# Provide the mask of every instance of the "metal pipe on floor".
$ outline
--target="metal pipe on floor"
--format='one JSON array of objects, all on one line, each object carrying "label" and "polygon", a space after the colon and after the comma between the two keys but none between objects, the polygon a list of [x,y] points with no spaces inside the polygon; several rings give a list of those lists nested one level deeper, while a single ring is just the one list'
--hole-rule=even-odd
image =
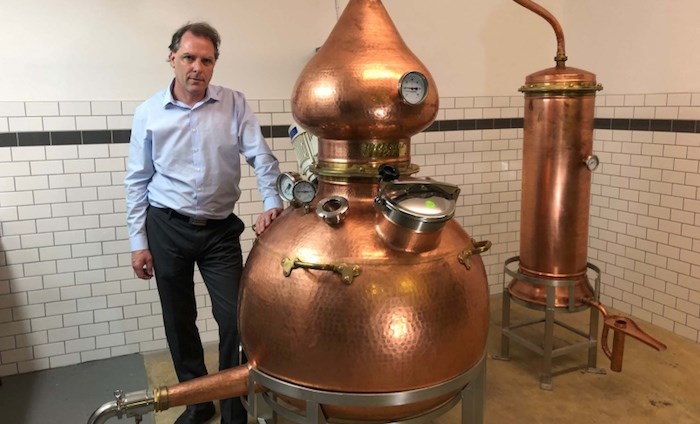
[{"label": "metal pipe on floor", "polygon": [[[167,387],[163,386],[154,389],[152,394],[145,390],[124,394],[119,390],[115,391],[115,400],[106,403],[95,410],[88,420],[87,424],[103,424],[112,418],[135,417],[138,423],[142,415],[155,411],[156,412],[163,411],[173,407],[243,396],[248,394],[248,384],[250,372],[250,365],[246,364]],[[265,390],[262,386],[255,385],[254,392],[260,392]]]},{"label": "metal pipe on floor", "polygon": [[137,423],[141,422],[141,416],[147,413],[154,411],[155,405],[154,397],[145,390],[138,391],[125,394],[122,391],[118,390],[114,392],[115,400],[105,403],[94,411],[88,419],[88,424],[104,424],[110,419],[116,417],[120,420],[123,416],[130,417],[135,417]]}]

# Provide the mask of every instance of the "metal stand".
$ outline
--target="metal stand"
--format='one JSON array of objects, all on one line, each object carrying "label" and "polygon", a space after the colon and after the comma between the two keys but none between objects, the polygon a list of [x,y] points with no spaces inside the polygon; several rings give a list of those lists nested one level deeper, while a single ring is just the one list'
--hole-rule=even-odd
[{"label": "metal stand", "polygon": [[[458,392],[455,396],[441,405],[425,413],[396,421],[364,421],[373,424],[387,423],[396,424],[414,424],[430,422],[450,410],[461,400],[462,404],[462,424],[482,424],[484,415],[484,401],[486,362],[484,356],[480,361],[467,372],[451,380],[430,387],[400,392],[382,393],[356,393],[324,391],[305,387],[277,379],[256,369],[251,369],[248,386],[250,390],[247,399],[243,398],[243,403],[249,414],[255,417],[260,424],[277,423],[278,417],[299,424],[349,423],[349,421],[330,418],[326,416],[323,409],[323,405],[368,407],[386,407],[406,405],[435,398],[442,395]],[[303,401],[306,405],[304,411],[278,399],[278,395]],[[264,386],[268,391],[255,394],[254,389],[258,385]]]},{"label": "metal stand", "polygon": [[[492,355],[493,359],[502,360],[510,360],[509,343],[511,339],[543,357],[540,378],[540,388],[546,390],[552,390],[552,362],[553,358],[575,351],[587,349],[588,353],[586,372],[598,374],[606,374],[604,369],[596,368],[597,354],[598,311],[586,304],[577,306],[574,296],[574,280],[557,280],[537,278],[522,274],[509,268],[510,263],[519,262],[519,255],[505,260],[504,267],[505,279],[503,295],[501,342],[501,355]],[[590,309],[589,329],[587,333],[555,319],[555,288],[569,286],[569,303],[567,307],[558,310],[570,313]],[[536,285],[544,286],[546,290],[546,305],[526,302],[512,295],[507,288],[508,280],[507,276]],[[531,309],[540,310],[546,313],[544,318],[511,324],[510,317],[511,299],[520,304]],[[588,340],[554,349],[553,345],[555,324]],[[515,333],[514,330],[543,322],[545,323],[543,345],[538,345]],[[600,292],[600,268],[588,262],[586,267],[596,273],[594,289],[595,300],[599,300]]]}]

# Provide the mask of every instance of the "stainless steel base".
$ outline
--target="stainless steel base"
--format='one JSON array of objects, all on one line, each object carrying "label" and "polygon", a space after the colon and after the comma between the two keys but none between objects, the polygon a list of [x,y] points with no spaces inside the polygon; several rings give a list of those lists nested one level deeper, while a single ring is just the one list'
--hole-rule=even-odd
[{"label": "stainless steel base", "polygon": [[[583,350],[588,350],[588,357],[585,369],[589,373],[606,374],[604,369],[596,368],[597,358],[597,348],[598,310],[587,305],[576,307],[576,299],[570,298],[568,308],[558,308],[554,307],[555,297],[555,288],[569,285],[569,292],[573,294],[575,281],[545,279],[524,275],[508,267],[514,263],[519,263],[519,256],[514,256],[505,261],[504,266],[505,281],[503,294],[501,342],[501,355],[493,355],[492,359],[503,360],[510,360],[510,339],[516,342],[543,357],[540,378],[540,388],[546,390],[552,390],[552,362],[553,358],[576,351]],[[546,305],[542,305],[523,301],[514,296],[508,291],[507,286],[509,281],[509,277],[514,278],[545,287],[546,293]],[[590,309],[589,329],[587,333],[555,319],[555,311],[571,313],[580,311]],[[510,317],[511,299],[517,303],[531,309],[544,311],[544,318],[511,324]],[[555,324],[587,340],[555,349],[553,345]],[[533,343],[513,330],[544,322],[544,339],[542,345]],[[599,300],[600,292],[600,269],[589,262],[586,267],[595,273],[594,284],[594,294],[595,300]]]},{"label": "stainless steel base", "polygon": [[[397,421],[369,421],[373,424],[387,423],[398,424],[415,424],[429,422],[449,411],[461,400],[462,424],[483,424],[486,362],[483,356],[480,361],[466,373],[438,385],[425,388],[407,391],[386,393],[354,393],[326,391],[308,388],[280,380],[253,368],[250,373],[249,385],[251,389],[247,398],[243,402],[250,415],[254,416],[260,424],[276,423],[279,417],[296,424],[314,424],[341,423],[345,421],[330,419],[324,415],[323,405],[371,407],[383,407],[407,405],[458,391],[457,395],[442,405],[421,415],[407,418]],[[300,410],[286,403],[278,401],[277,395],[304,401],[306,406],[305,410]],[[269,390],[262,393],[253,393],[257,384],[263,386]]]}]

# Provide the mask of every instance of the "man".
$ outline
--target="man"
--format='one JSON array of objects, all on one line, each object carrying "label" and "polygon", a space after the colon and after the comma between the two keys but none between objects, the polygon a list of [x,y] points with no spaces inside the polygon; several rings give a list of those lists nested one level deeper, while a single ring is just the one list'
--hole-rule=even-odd
[{"label": "man", "polygon": [[[196,263],[211,297],[213,315],[219,326],[219,369],[225,369],[238,364],[237,298],[243,263],[239,238],[245,224],[231,212],[240,196],[240,154],[254,168],[265,211],[256,219],[256,233],[261,234],[281,212],[282,202],[276,192],[275,181],[279,171],[278,163],[265,142],[257,120],[242,93],[209,84],[219,53],[220,36],[209,24],[199,22],[183,26],[173,34],[168,61],[174,71],[174,78],[167,88],[147,100],[136,109],[132,128],[126,179],[127,218],[133,268],[139,278],[149,280],[155,274],[162,307],[166,335],[179,381],[186,381],[206,374],[202,345],[195,322],[197,313],[194,293],[193,272]],[[207,422],[216,413],[212,402],[188,406],[176,424]],[[239,398],[220,401],[221,423],[245,423],[248,418]]]}]

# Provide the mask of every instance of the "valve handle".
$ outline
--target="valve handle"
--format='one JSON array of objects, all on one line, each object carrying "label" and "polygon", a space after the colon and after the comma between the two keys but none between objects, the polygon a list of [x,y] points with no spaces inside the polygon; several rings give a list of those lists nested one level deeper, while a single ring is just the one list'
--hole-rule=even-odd
[{"label": "valve handle", "polygon": [[401,176],[398,170],[395,166],[387,164],[382,164],[379,168],[378,172],[380,181],[391,181],[396,180]]}]

